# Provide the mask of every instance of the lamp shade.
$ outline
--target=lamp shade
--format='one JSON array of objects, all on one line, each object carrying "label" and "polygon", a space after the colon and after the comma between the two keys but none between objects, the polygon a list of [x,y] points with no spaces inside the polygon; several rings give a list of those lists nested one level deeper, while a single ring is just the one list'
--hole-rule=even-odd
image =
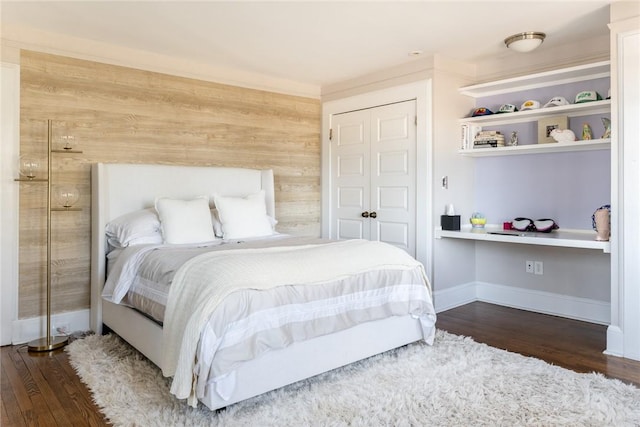
[{"label": "lamp shade", "polygon": [[504,41],[505,45],[509,48],[518,52],[526,53],[534,50],[541,45],[544,40],[546,36],[544,33],[538,32],[523,32],[507,37]]},{"label": "lamp shade", "polygon": [[74,204],[78,202],[80,194],[77,188],[72,186],[61,186],[56,189],[56,197],[59,203],[65,208],[71,208]]},{"label": "lamp shade", "polygon": [[74,148],[75,142],[75,137],[72,135],[61,135],[60,138],[62,146],[62,149],[67,150],[71,150]]},{"label": "lamp shade", "polygon": [[35,158],[27,156],[20,156],[18,166],[20,175],[28,179],[33,179],[37,177],[41,170],[41,165],[39,160]]}]

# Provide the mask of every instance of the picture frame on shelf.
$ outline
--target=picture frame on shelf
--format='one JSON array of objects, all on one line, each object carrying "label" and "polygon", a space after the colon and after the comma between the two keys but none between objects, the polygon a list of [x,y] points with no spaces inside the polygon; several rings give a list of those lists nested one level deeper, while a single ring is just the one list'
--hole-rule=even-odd
[{"label": "picture frame on shelf", "polygon": [[538,144],[555,143],[556,141],[551,137],[550,133],[555,129],[568,129],[568,120],[567,116],[562,116],[558,116],[548,117],[542,118],[538,120]]}]

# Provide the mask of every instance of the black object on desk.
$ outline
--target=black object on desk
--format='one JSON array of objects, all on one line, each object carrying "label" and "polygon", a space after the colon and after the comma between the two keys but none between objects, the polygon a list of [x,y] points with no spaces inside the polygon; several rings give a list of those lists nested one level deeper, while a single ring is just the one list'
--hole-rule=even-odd
[{"label": "black object on desk", "polygon": [[441,215],[441,227],[443,230],[456,231],[460,231],[460,215]]}]

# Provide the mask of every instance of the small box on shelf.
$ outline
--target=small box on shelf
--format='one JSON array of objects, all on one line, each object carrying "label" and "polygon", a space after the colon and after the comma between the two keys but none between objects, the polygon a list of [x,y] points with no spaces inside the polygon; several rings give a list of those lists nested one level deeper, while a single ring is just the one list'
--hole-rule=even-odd
[{"label": "small box on shelf", "polygon": [[454,231],[460,231],[460,215],[441,215],[441,226],[443,230]]}]

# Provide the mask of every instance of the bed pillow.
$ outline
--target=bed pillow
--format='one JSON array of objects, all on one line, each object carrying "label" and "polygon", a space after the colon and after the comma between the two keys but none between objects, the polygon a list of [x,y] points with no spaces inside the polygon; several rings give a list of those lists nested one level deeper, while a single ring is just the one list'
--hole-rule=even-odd
[{"label": "bed pillow", "polygon": [[215,240],[208,197],[204,196],[189,200],[184,200],[168,198],[157,198],[155,204],[160,221],[164,243],[171,244],[188,244],[209,242]]},{"label": "bed pillow", "polygon": [[153,208],[149,208],[127,213],[107,223],[105,231],[109,245],[115,248],[123,248],[137,244],[150,243],[162,243],[162,237],[159,220],[155,210]]},{"label": "bed pillow", "polygon": [[255,194],[249,195],[243,198],[233,197],[214,196],[214,202],[222,225],[223,239],[233,239],[268,236],[274,234],[273,221],[267,214],[266,209],[265,196],[265,192],[262,190]]}]

